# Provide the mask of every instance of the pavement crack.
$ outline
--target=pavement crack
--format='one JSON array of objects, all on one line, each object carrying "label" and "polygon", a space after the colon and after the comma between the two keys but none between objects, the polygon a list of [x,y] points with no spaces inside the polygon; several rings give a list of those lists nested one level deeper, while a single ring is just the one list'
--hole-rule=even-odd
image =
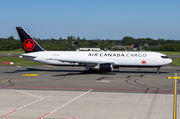
[{"label": "pavement crack", "polygon": [[140,103],[143,99],[145,95],[149,89],[150,88],[147,88],[143,95],[141,97],[132,111],[128,119],[131,119],[132,118],[134,113],[137,109]]},{"label": "pavement crack", "polygon": [[158,91],[159,91],[159,87],[156,91],[156,93],[154,95],[149,108],[147,112],[146,117],[145,119],[150,119],[153,111],[155,100],[156,102]]}]

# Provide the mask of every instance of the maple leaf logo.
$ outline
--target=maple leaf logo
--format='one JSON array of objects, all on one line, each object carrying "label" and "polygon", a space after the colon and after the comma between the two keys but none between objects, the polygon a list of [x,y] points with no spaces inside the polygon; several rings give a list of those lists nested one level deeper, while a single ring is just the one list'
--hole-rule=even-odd
[{"label": "maple leaf logo", "polygon": [[141,62],[142,64],[146,64],[146,60],[142,60]]},{"label": "maple leaf logo", "polygon": [[33,45],[29,40],[28,43],[24,44],[26,45],[26,48],[32,48]]},{"label": "maple leaf logo", "polygon": [[34,49],[35,45],[34,41],[31,39],[26,39],[23,44],[24,49],[27,51],[32,51]]}]

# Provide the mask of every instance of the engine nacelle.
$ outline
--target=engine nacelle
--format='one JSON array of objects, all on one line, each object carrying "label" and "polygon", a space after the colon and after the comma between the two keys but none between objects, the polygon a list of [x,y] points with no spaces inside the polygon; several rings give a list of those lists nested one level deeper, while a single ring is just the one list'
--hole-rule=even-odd
[{"label": "engine nacelle", "polygon": [[99,70],[103,72],[112,72],[113,70],[113,64],[111,63],[103,63],[99,64]]},{"label": "engine nacelle", "polygon": [[94,70],[98,70],[104,72],[112,72],[114,67],[113,64],[114,63],[99,63],[98,65],[94,66],[90,66],[84,67],[89,71]]}]

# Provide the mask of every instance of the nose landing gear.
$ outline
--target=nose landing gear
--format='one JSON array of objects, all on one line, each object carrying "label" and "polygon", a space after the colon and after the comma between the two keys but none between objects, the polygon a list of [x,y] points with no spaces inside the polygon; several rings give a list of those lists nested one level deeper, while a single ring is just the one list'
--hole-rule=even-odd
[{"label": "nose landing gear", "polygon": [[158,74],[161,67],[157,67],[157,74]]}]

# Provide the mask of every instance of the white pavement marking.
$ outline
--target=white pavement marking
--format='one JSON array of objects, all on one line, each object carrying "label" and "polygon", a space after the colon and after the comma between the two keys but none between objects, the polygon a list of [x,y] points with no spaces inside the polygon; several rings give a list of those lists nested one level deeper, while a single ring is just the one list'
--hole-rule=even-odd
[{"label": "white pavement marking", "polygon": [[112,82],[109,80],[98,80],[95,82]]},{"label": "white pavement marking", "polygon": [[44,99],[44,98],[39,96],[33,95],[32,94],[23,92],[23,91],[12,89],[14,91],[22,93],[28,95],[33,96],[39,98],[41,98],[35,101],[25,105],[16,109],[6,113],[2,115],[0,115],[0,118],[9,114],[16,111],[26,107],[35,103]]},{"label": "white pavement marking", "polygon": [[27,93],[19,90],[11,89],[14,91],[22,93],[28,95],[38,98],[39,98],[39,99],[30,103],[20,107],[15,110],[19,110],[26,107],[38,102],[44,99],[45,98],[35,95],[31,95],[33,94]]},{"label": "white pavement marking", "polygon": [[53,113],[58,110],[69,104],[74,101],[88,93],[92,91],[94,89],[91,89],[86,92],[73,99],[70,101],[59,107],[47,114],[39,118],[40,119],[42,119]]}]

